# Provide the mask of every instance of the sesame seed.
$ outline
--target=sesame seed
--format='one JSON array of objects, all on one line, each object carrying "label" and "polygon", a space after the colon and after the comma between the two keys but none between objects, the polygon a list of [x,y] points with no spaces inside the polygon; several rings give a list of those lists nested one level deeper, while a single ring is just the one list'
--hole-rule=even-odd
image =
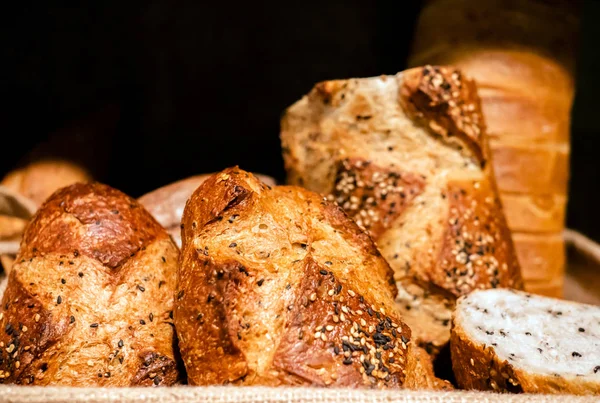
[{"label": "sesame seed", "polygon": [[315,301],[317,296],[316,293],[313,292],[310,296],[310,298],[309,296],[310,301]]},{"label": "sesame seed", "polygon": [[97,323],[93,323],[89,325],[91,326],[89,327],[94,328],[96,328],[100,325]]},{"label": "sesame seed", "polygon": [[327,325],[326,328],[327,331],[331,331],[335,328],[331,325]]},{"label": "sesame seed", "polygon": [[348,294],[353,297],[356,295],[354,291],[352,290],[348,290]]},{"label": "sesame seed", "polygon": [[15,347],[15,345],[14,344],[10,344],[6,349],[6,350],[8,353],[12,353],[14,351]]},{"label": "sesame seed", "polygon": [[118,347],[121,348],[123,347],[124,343],[122,339],[121,338],[118,342]]},{"label": "sesame seed", "polygon": [[35,314],[34,318],[35,322],[39,322],[40,318],[40,315],[39,314]]},{"label": "sesame seed", "polygon": [[61,304],[62,302],[62,297],[59,295],[57,298],[57,304]]},{"label": "sesame seed", "polygon": [[92,367],[94,364],[92,360],[88,360],[87,363],[88,366]]}]

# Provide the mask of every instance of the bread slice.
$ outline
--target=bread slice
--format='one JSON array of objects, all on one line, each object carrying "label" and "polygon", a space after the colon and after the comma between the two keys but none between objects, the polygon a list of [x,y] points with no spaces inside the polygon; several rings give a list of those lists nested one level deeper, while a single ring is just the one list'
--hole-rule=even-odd
[{"label": "bread slice", "polygon": [[174,320],[189,383],[193,385],[229,384],[244,385],[300,385],[393,388],[450,387],[434,377],[429,357],[414,344],[410,330],[394,307],[395,284],[392,271],[371,240],[341,209],[317,194],[298,187],[281,186],[269,187],[249,173],[236,168],[230,168],[206,180],[193,194],[186,205],[182,221],[182,246]]},{"label": "bread slice", "polygon": [[458,301],[454,315],[451,339],[452,363],[458,386],[467,389],[536,393],[600,394],[600,307],[534,295],[514,290],[497,289],[474,292]]}]

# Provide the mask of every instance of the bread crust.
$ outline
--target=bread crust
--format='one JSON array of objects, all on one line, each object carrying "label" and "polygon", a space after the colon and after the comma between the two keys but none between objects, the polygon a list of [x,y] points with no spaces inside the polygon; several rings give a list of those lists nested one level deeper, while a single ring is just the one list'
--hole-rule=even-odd
[{"label": "bread crust", "polygon": [[405,386],[442,388],[448,385],[434,378],[429,366],[418,362],[409,329],[395,310],[393,299],[396,291],[392,271],[368,236],[337,207],[316,194],[297,187],[279,186],[271,188],[239,168],[229,168],[205,181],[194,193],[187,204],[183,217],[182,237],[183,242],[175,316],[181,351],[191,385],[203,385],[229,383],[243,385],[304,385],[394,388]]},{"label": "bread crust", "polygon": [[450,316],[456,298],[475,289],[495,287],[522,287],[519,266],[498,195],[489,154],[484,122],[474,82],[451,67],[427,66],[406,71],[395,76],[329,81],[317,84],[309,94],[288,109],[282,120],[281,137],[289,183],[303,186],[326,195],[345,209],[358,224],[369,232],[394,270],[400,290],[397,304],[408,324],[429,352],[435,353],[449,341]]},{"label": "bread crust", "polygon": [[[159,188],[142,196],[138,200],[169,233],[178,247],[181,247],[181,232],[180,225],[183,212],[186,202],[199,185],[213,174],[205,174],[203,175],[198,175],[177,181]],[[274,186],[276,183],[274,179],[268,176],[258,174],[257,176],[265,183]]]},{"label": "bread crust", "polygon": [[171,320],[178,251],[164,230],[139,203],[120,192],[102,184],[74,184],[55,192],[41,207],[28,225],[0,307],[0,327],[6,331],[0,333],[0,383],[78,386],[118,386],[169,385],[175,383],[179,376],[174,354],[174,333]]},{"label": "bread crust", "polygon": [[81,166],[77,164],[66,160],[56,159],[43,159],[32,163],[8,173],[3,179],[1,184],[11,189],[28,198],[34,202],[39,206],[51,195],[57,190],[63,187],[79,182],[86,182],[91,180],[90,174]]}]

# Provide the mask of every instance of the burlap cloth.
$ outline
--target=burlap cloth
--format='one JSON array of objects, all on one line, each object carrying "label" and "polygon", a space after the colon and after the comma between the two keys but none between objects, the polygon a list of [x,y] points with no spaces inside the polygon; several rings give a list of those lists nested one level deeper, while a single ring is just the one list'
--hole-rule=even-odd
[{"label": "burlap cloth", "polygon": [[[286,387],[276,388],[252,387],[198,387],[184,386],[157,388],[92,388],[40,387],[0,385],[0,403],[9,402],[35,403],[40,402],[58,403],[63,402],[174,402],[179,403],[192,402],[239,403],[264,402],[317,403],[339,402],[346,403],[372,402],[377,403],[390,402],[475,402],[480,403],[491,402],[567,402],[571,403],[586,402],[600,402],[600,397],[580,397],[569,395],[524,395],[458,391],[448,392],[416,391],[388,391]],[[600,304],[600,246],[594,242],[575,232],[567,230],[565,236],[570,251],[565,290],[565,297],[587,303]],[[35,210],[35,206],[0,186],[0,214],[26,218],[30,217]],[[0,239],[1,253],[16,254],[18,247],[18,242]],[[0,300],[6,284],[6,278],[0,269]]]},{"label": "burlap cloth", "polygon": [[587,397],[548,395],[502,394],[457,391],[453,392],[405,391],[381,391],[341,389],[293,388],[230,387],[193,387],[185,386],[165,388],[76,388],[34,387],[0,386],[0,402],[24,402],[28,403],[47,402],[51,403],[68,402],[175,402],[179,403],[190,402],[247,403],[255,402],[326,403],[335,402],[352,403],[371,402],[376,403],[391,402],[479,402],[525,402],[529,403],[544,402],[599,402],[600,397]]}]

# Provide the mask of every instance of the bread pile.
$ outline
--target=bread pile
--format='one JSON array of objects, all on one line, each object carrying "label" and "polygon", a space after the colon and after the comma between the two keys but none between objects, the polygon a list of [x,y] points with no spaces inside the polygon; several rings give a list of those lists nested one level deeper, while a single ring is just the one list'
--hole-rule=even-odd
[{"label": "bread pile", "polygon": [[570,142],[570,112],[574,96],[574,82],[577,35],[576,2],[563,0],[548,2],[534,0],[514,1],[464,0],[432,0],[425,6],[418,21],[410,64],[416,66],[427,64],[452,64],[476,79],[488,128],[495,175],[527,289],[533,292],[559,297],[563,292],[565,256],[562,234],[564,227],[568,185]]},{"label": "bread pile", "polygon": [[[96,183],[78,183],[58,190],[44,202],[27,225],[0,306],[0,383],[32,385],[92,386],[249,385],[451,390],[455,386],[435,374],[432,361],[449,342],[458,387],[518,392],[599,393],[600,308],[540,298],[511,289],[522,287],[520,271],[497,193],[484,122],[474,82],[453,68],[428,66],[385,77],[324,82],[287,110],[282,121],[282,143],[290,183],[302,186],[277,186],[236,167],[175,183],[136,200],[108,186]],[[175,227],[179,227],[181,247],[174,240]],[[538,357],[537,348],[549,349]]]}]

